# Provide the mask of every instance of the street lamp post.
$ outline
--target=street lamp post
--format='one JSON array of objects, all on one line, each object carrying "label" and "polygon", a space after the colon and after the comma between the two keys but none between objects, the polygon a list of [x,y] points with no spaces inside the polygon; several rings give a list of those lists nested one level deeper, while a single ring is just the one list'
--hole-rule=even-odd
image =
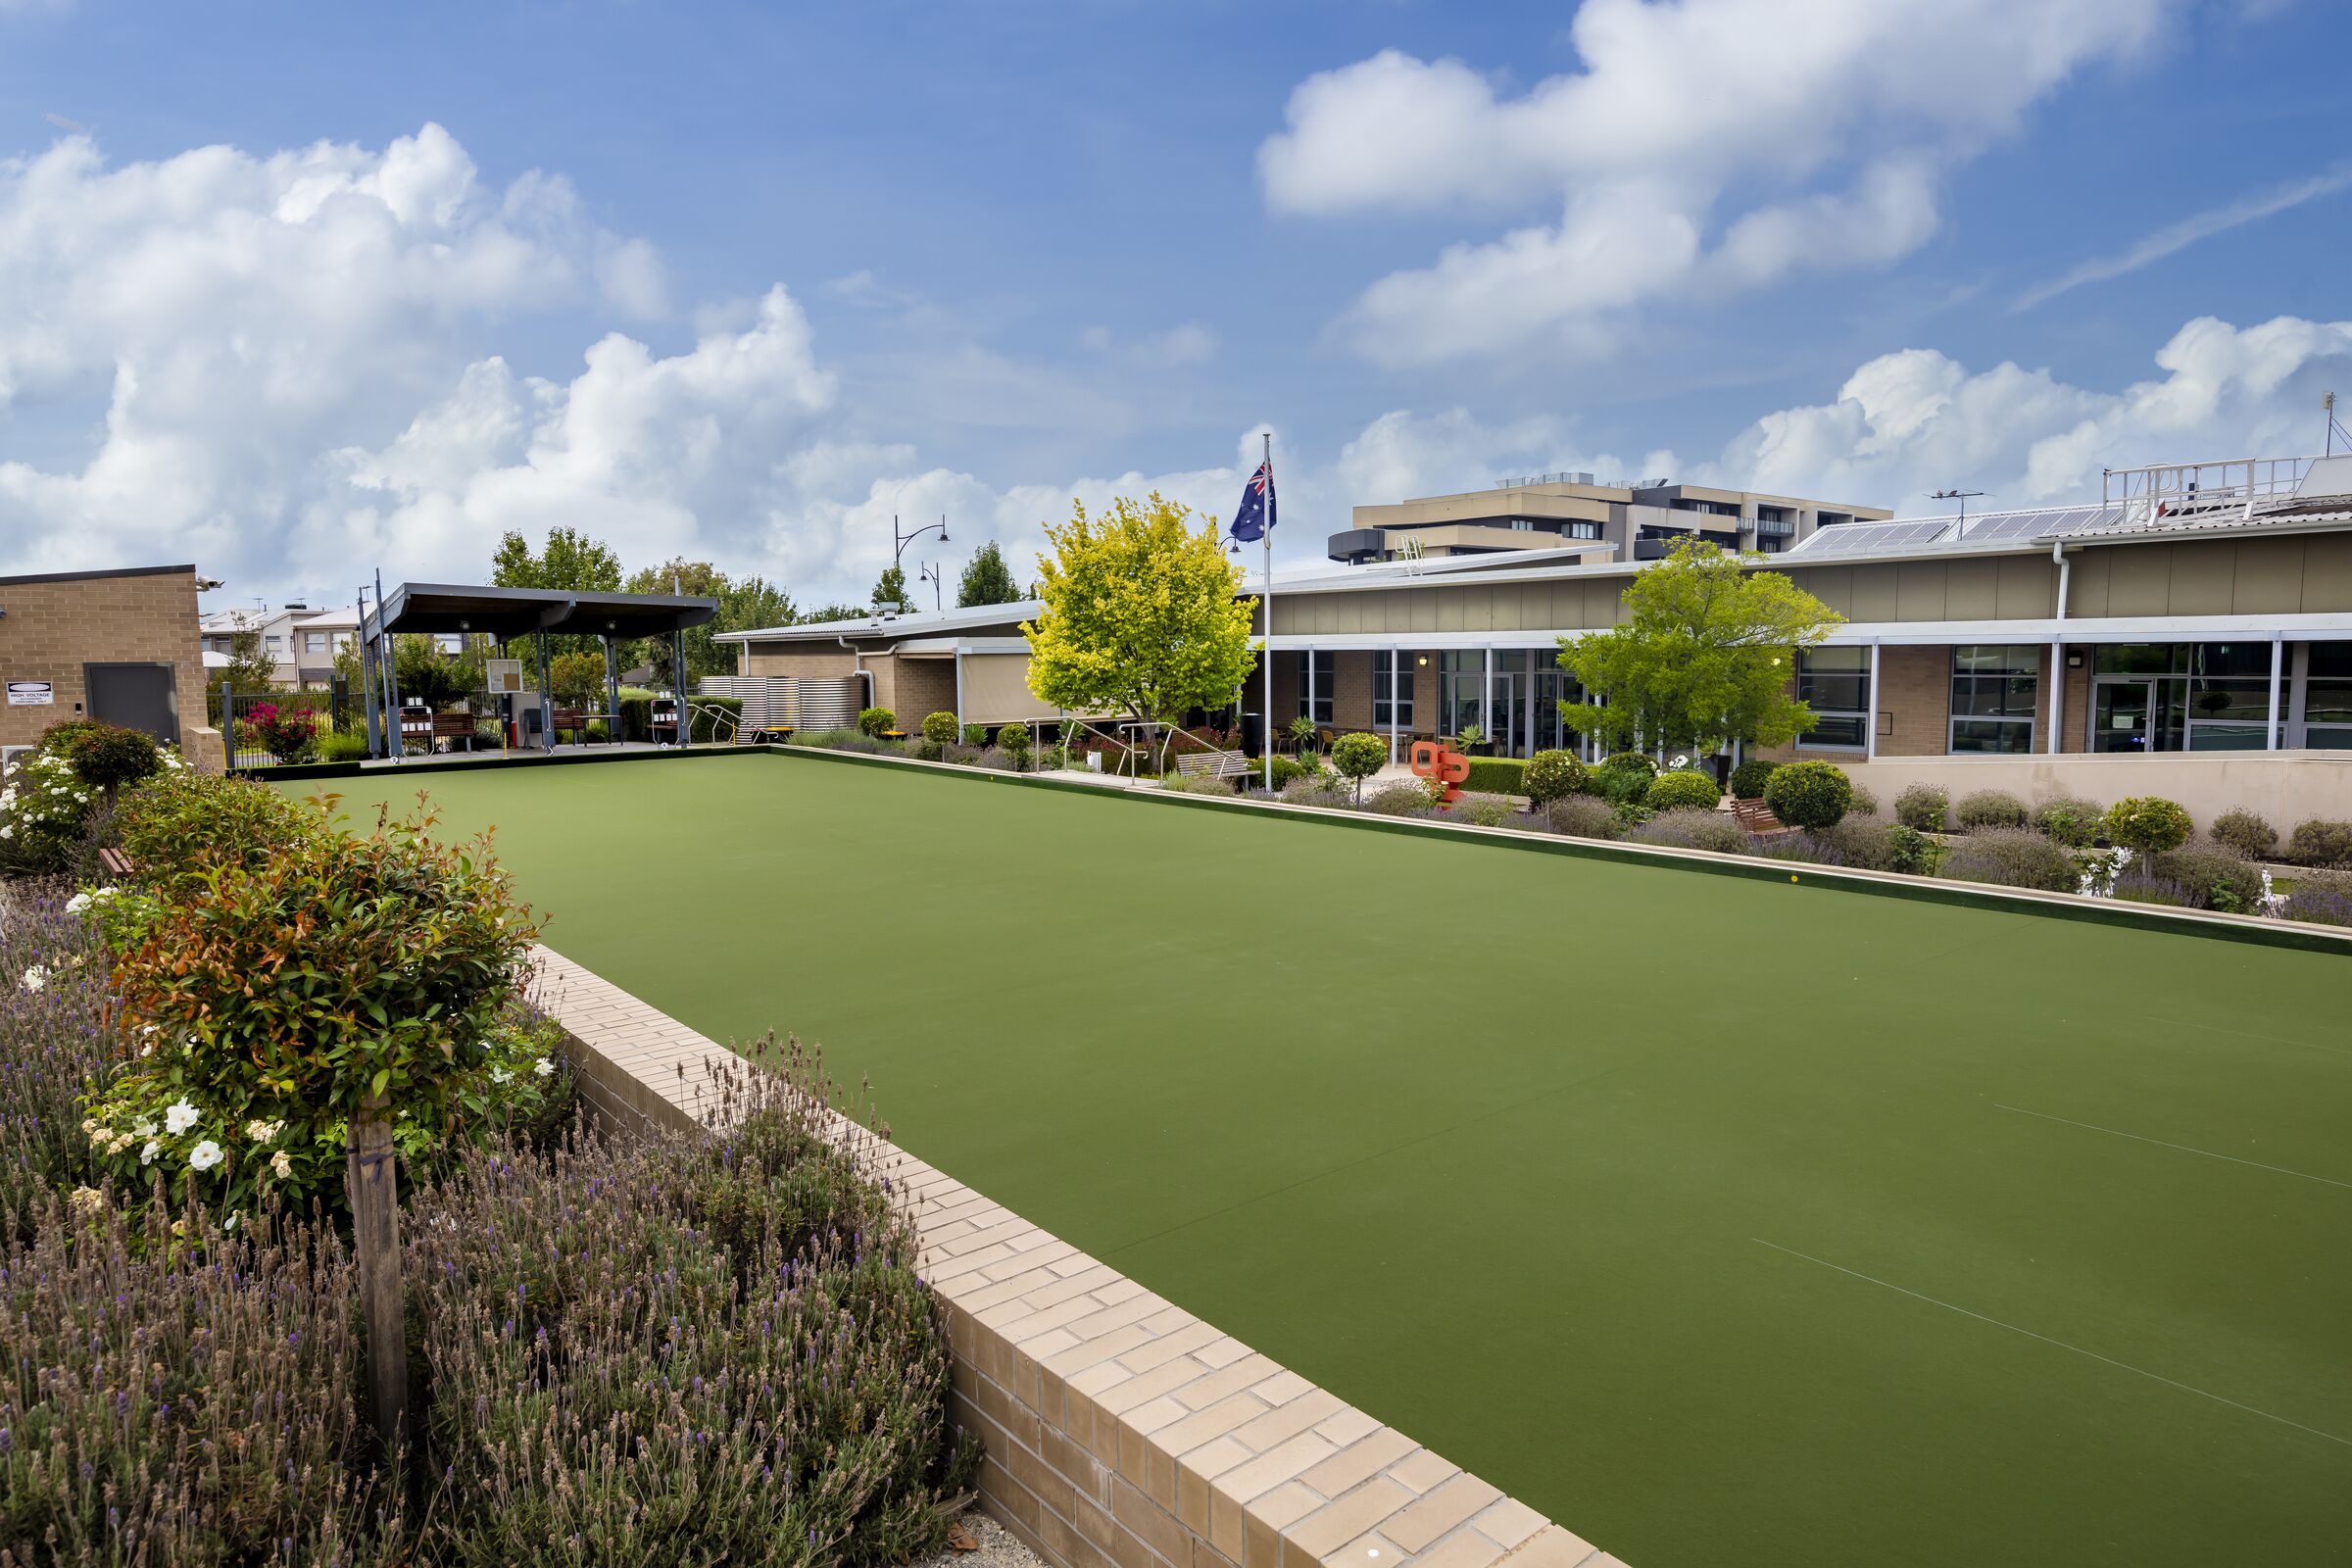
[{"label": "street lamp post", "polygon": [[944,514],[938,524],[927,524],[904,534],[898,532],[899,518],[895,513],[893,519],[894,541],[894,568],[900,571],[903,578],[903,557],[906,547],[925,534],[936,530],[942,543],[950,542]]}]

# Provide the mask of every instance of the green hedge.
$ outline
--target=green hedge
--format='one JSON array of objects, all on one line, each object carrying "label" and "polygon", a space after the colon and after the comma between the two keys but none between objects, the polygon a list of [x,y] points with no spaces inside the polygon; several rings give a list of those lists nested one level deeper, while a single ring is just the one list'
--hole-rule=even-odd
[{"label": "green hedge", "polygon": [[[690,700],[695,710],[691,738],[697,745],[726,738],[714,733],[714,716],[706,710],[720,709],[741,718],[742,701],[735,698],[698,696]],[[619,706],[623,740],[631,741],[649,741],[653,738],[651,726],[652,698],[648,696],[623,696]]]},{"label": "green hedge", "polygon": [[1526,795],[1526,760],[1517,759],[1473,757],[1469,759],[1470,775],[1461,787],[1473,792],[1517,795]]}]

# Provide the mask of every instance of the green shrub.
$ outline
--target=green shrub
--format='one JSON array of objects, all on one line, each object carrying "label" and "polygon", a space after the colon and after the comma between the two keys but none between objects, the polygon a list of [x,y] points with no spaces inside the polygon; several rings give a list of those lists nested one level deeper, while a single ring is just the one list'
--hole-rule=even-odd
[{"label": "green shrub", "polygon": [[1364,731],[1339,736],[1330,749],[1330,765],[1341,776],[1353,782],[1356,794],[1360,796],[1363,781],[1375,775],[1389,761],[1389,746],[1381,737]]},{"label": "green shrub", "polygon": [[1780,764],[1764,759],[1748,759],[1738,765],[1731,773],[1729,792],[1736,798],[1745,800],[1759,800],[1770,777]]},{"label": "green shrub", "polygon": [[949,744],[917,736],[906,743],[906,754],[916,760],[930,761],[943,761]]},{"label": "green shrub", "polygon": [[2081,875],[2072,855],[2044,835],[2026,828],[1986,828],[1960,841],[1943,866],[1943,875],[1960,880],[2054,892],[2077,891]]},{"label": "green shrub", "polygon": [[943,746],[959,738],[959,727],[956,715],[952,712],[941,710],[929,713],[922,719],[920,734],[924,740]]},{"label": "green shrub", "polygon": [[2031,825],[2059,843],[2073,849],[2088,849],[2095,843],[2103,818],[2103,809],[2093,802],[2070,797],[2059,797],[2036,804],[2031,814]]},{"label": "green shrub", "polygon": [[161,747],[145,732],[102,722],[82,721],[64,746],[76,774],[85,782],[109,791],[151,777],[163,767]]},{"label": "green shrub", "polygon": [[1874,792],[1859,784],[1853,784],[1847,814],[1854,816],[1876,817],[1879,811],[1879,802]]},{"label": "green shrub", "polygon": [[896,715],[893,710],[882,707],[870,707],[860,710],[857,719],[857,728],[870,737],[878,738],[896,726]]},{"label": "green shrub", "polygon": [[[1750,836],[1733,817],[1709,807],[1701,808],[1686,808],[1666,809],[1624,834],[1628,842],[1707,851],[1723,854],[1746,854],[1751,848]],[[1666,774],[1658,781],[1689,775]]]},{"label": "green shrub", "polygon": [[2139,867],[2133,865],[2113,878],[2109,896],[2121,901],[2155,906],[2187,908],[2197,906],[2186,888],[2176,882],[2155,876]]},{"label": "green shrub", "polygon": [[1902,825],[1923,833],[1937,833],[1945,830],[1949,808],[1948,796],[1941,787],[1926,783],[1916,783],[1906,787],[1897,797],[1895,805],[1896,819]]},{"label": "green shrub", "polygon": [[1656,775],[1653,767],[1618,767],[1605,763],[1587,772],[1585,783],[1586,792],[1618,807],[1640,807]]},{"label": "green shrub", "polygon": [[1470,757],[1469,761],[1469,775],[1459,786],[1467,791],[1494,794],[1522,795],[1526,793],[1526,761],[1520,759]]},{"label": "green shrub", "polygon": [[2193,828],[2187,811],[2176,803],[2156,796],[2122,799],[2109,808],[2102,820],[2102,832],[2109,843],[2143,853],[2154,853],[2175,849],[2185,843]]},{"label": "green shrub", "polygon": [[1954,807],[1951,818],[1961,830],[1971,832],[1991,828],[2013,828],[2028,825],[2029,813],[2025,803],[2013,794],[1997,790],[1981,790],[1963,796]]},{"label": "green shrub", "polygon": [[1840,768],[1823,760],[1803,760],[1786,764],[1774,772],[1766,787],[1765,803],[1781,821],[1790,826],[1816,830],[1834,825],[1846,814],[1852,796],[1852,784]]},{"label": "green shrub", "polygon": [[1381,787],[1362,802],[1363,809],[1378,814],[1396,816],[1428,816],[1433,808],[1430,791],[1418,782],[1408,783],[1400,782]]},{"label": "green shrub", "polygon": [[[1237,791],[1237,781],[1206,775],[1187,775],[1180,772],[1170,772],[1162,777],[1162,788],[1170,793],[1233,798]],[[1284,799],[1290,799],[1287,791]]]},{"label": "green shrub", "polygon": [[1524,776],[1525,792],[1533,805],[1540,808],[1579,792],[1585,786],[1586,768],[1573,753],[1565,750],[1548,749],[1538,752],[1528,760]]},{"label": "green shrub", "polygon": [[[1319,776],[1319,770],[1292,757],[1277,754],[1272,760],[1272,785],[1278,794],[1295,780],[1304,777]],[[1262,789],[1267,776],[1266,760],[1261,758],[1251,760],[1250,776],[1251,787]]]},{"label": "green shrub", "polygon": [[1713,779],[1705,774],[1690,771],[1671,771],[1658,775],[1644,792],[1643,803],[1652,812],[1668,812],[1690,809],[1713,809],[1721,800],[1721,792]]},{"label": "green shrub", "polygon": [[999,728],[996,735],[996,742],[999,748],[1015,755],[1025,755],[1032,750],[1032,736],[1027,724],[1009,723]]},{"label": "green shrub", "polygon": [[1882,871],[1905,870],[1907,859],[1914,870],[1921,861],[1911,858],[1912,845],[1926,845],[1924,837],[1897,824],[1886,824],[1850,817],[1809,834],[1820,851],[1820,863]]},{"label": "green shrub", "polygon": [[332,763],[364,760],[368,755],[368,744],[364,734],[354,734],[342,731],[328,731],[319,736],[319,760]]},{"label": "green shrub", "polygon": [[986,724],[968,723],[962,727],[960,738],[961,744],[974,748],[982,748],[987,745],[989,737]]},{"label": "green shrub", "polygon": [[2250,859],[2266,858],[2275,852],[2278,842],[2278,831],[2260,814],[2243,808],[2231,808],[2217,815],[2208,827],[2208,835],[2215,843]]},{"label": "green shrub", "polygon": [[2149,855],[2145,869],[2149,876],[2178,884],[2186,892],[2192,906],[2227,913],[2261,913],[2264,885],[2260,869],[2229,849],[2184,847]]},{"label": "green shrub", "polygon": [[1611,755],[1603,759],[1599,766],[1605,769],[1622,772],[1639,772],[1654,778],[1659,768],[1653,760],[1645,755],[1634,752],[1624,752]]},{"label": "green shrub", "polygon": [[324,816],[317,808],[296,802],[270,786],[251,779],[182,772],[150,781],[122,794],[112,824],[121,850],[135,865],[141,882],[158,887],[200,884],[208,873],[224,865],[252,871],[298,840],[327,830]]},{"label": "green shrub", "polygon": [[2309,819],[2297,825],[2290,836],[2286,852],[2288,858],[2300,864],[2328,867],[2352,865],[2352,822],[2323,819]]},{"label": "green shrub", "polygon": [[1916,829],[1897,823],[1886,828],[1888,860],[1886,869],[1906,874],[1929,874],[1933,868],[1936,847],[1933,841]]},{"label": "green shrub", "polygon": [[1546,822],[1553,832],[1586,839],[1613,840],[1623,836],[1625,825],[1605,802],[1588,795],[1572,795],[1550,803],[1545,811]]}]

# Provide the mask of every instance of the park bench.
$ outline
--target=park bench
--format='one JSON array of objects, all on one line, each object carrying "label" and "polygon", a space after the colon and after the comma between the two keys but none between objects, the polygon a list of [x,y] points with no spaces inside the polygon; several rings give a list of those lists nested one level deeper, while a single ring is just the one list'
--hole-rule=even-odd
[{"label": "park bench", "polygon": [[469,711],[455,712],[437,712],[432,715],[429,738],[436,750],[442,742],[455,743],[463,740],[469,752],[475,747],[477,736],[476,720]]},{"label": "park bench", "polygon": [[99,849],[98,858],[101,866],[110,877],[120,880],[128,880],[134,875],[135,863],[119,848],[107,847]]},{"label": "park bench", "polygon": [[1246,777],[1250,770],[1249,759],[1239,751],[1210,750],[1182,754],[1175,760],[1179,776],[1235,779]]},{"label": "park bench", "polygon": [[1768,837],[1792,831],[1782,823],[1763,801],[1735,799],[1732,804],[1733,814],[1742,828],[1752,835]]}]

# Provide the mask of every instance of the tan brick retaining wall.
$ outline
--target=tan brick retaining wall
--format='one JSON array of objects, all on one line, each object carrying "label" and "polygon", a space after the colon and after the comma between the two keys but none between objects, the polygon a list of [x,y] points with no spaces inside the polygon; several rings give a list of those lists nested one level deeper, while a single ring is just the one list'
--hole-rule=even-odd
[{"label": "tan brick retaining wall", "polygon": [[[921,1160],[894,1148],[887,1168],[920,1230],[924,1273],[946,1309],[955,1359],[955,1418],[985,1439],[981,1495],[990,1512],[1056,1568],[1302,1568],[1311,1563],[1366,1568],[1606,1568],[1618,1559]],[[551,949],[540,949],[539,1002],[569,1034],[585,1096],[605,1114],[680,1126],[697,1125],[731,1053]]]}]

